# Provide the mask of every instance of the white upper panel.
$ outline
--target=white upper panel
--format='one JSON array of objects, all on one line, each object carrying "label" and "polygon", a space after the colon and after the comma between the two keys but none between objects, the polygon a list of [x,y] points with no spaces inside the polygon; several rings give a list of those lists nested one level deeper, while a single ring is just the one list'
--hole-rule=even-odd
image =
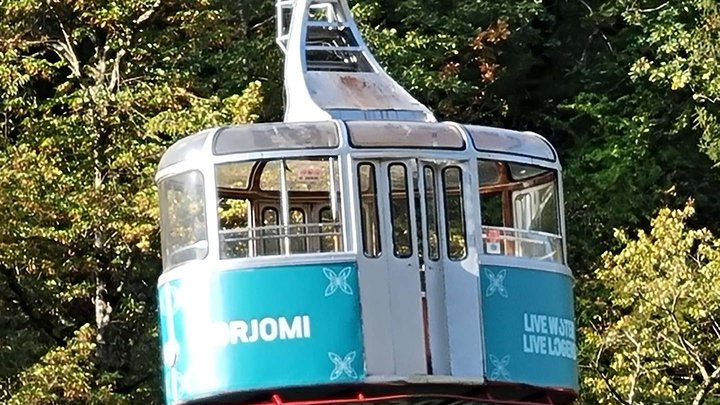
[{"label": "white upper panel", "polygon": [[546,139],[539,135],[531,132],[522,132],[497,128],[481,126],[473,126],[469,125],[464,128],[466,128],[476,149],[480,151],[498,153],[531,157],[553,162],[557,161],[557,155],[553,147]]},{"label": "white upper panel", "polygon": [[[464,151],[469,148],[477,151],[505,155],[512,161],[512,156],[531,158],[552,162],[557,162],[557,155],[550,143],[541,136],[530,132],[522,132],[482,126],[461,126],[448,123],[436,123],[405,121],[326,121],[299,123],[270,123],[234,126],[207,130],[180,140],[169,148],[160,161],[159,170],[180,162],[196,159],[209,159],[213,156],[259,152],[307,149],[336,149],[342,144],[340,137],[346,132],[349,138],[347,144],[356,149],[387,149],[408,148]],[[348,131],[339,131],[344,124]]]}]

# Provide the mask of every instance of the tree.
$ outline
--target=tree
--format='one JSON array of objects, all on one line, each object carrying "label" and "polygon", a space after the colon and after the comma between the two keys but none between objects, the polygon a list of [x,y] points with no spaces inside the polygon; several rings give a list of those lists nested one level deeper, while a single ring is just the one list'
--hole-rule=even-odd
[{"label": "tree", "polygon": [[631,75],[636,80],[647,80],[652,83],[659,83],[682,95],[684,106],[692,117],[692,121],[688,120],[685,124],[699,127],[702,132],[702,147],[715,162],[720,161],[720,116],[718,110],[720,106],[720,7],[717,2],[709,0],[685,0],[676,2],[641,1],[632,3],[624,13],[625,21],[641,30],[639,45],[642,49],[643,55],[637,58],[631,69]]},{"label": "tree", "polygon": [[616,235],[624,247],[616,254],[608,252],[604,254],[602,264],[596,272],[597,278],[608,289],[609,295],[605,315],[596,317],[587,323],[583,331],[587,344],[585,354],[593,360],[583,378],[587,403],[647,404],[652,403],[680,403],[698,405],[708,403],[720,403],[717,396],[720,385],[720,244],[720,240],[706,229],[689,229],[686,222],[695,212],[690,203],[683,210],[663,209],[652,222],[652,230],[648,233],[640,230],[634,240],[619,230]]},{"label": "tree", "polygon": [[[3,113],[0,159],[0,219],[5,225],[0,231],[0,319],[3,347],[0,351],[0,396],[7,404],[159,402],[158,349],[154,285],[159,273],[157,196],[153,183],[154,168],[164,148],[180,137],[207,126],[256,120],[262,108],[261,83],[248,79],[257,76],[251,69],[226,69],[255,55],[252,5],[217,1],[174,2],[144,1],[2,1],[0,7],[0,109]],[[262,24],[256,30],[270,36],[273,29]]]}]

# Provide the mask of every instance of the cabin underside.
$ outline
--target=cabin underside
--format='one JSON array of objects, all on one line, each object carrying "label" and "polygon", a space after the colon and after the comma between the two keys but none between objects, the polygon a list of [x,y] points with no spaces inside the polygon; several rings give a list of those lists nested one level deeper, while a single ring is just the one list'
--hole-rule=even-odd
[{"label": "cabin underside", "polygon": [[289,388],[278,391],[269,390],[224,394],[186,403],[190,405],[208,405],[212,404],[241,405],[287,405],[376,404],[399,405],[450,405],[473,404],[502,405],[559,405],[572,403],[576,397],[576,392],[566,389],[540,388],[527,385],[502,383],[490,383],[479,385],[432,383],[434,384],[412,384],[400,381],[396,383],[324,385],[298,388]]}]

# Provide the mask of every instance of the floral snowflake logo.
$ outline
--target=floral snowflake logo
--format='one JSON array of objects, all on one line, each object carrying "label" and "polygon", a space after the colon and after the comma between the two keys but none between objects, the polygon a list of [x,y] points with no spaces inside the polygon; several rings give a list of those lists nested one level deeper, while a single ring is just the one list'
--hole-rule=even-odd
[{"label": "floral snowflake logo", "polygon": [[169,292],[170,296],[169,300],[165,302],[164,308],[163,308],[168,315],[174,314],[183,309],[194,307],[196,293],[193,287],[184,282],[179,285],[168,284],[166,288]]},{"label": "floral snowflake logo", "polygon": [[352,271],[352,267],[344,267],[339,273],[335,273],[332,269],[327,268],[323,268],[323,272],[325,276],[329,281],[329,283],[325,290],[325,295],[326,297],[334,294],[338,289],[345,294],[349,295],[353,295],[353,291],[351,287],[348,282],[348,279]]},{"label": "floral snowflake logo", "polygon": [[171,368],[175,368],[179,355],[180,348],[179,347],[179,343],[175,340],[174,336],[171,336],[169,341],[163,345],[163,362],[166,367]]},{"label": "floral snowflake logo", "polygon": [[506,276],[506,269],[500,269],[496,275],[490,269],[485,269],[485,273],[489,281],[489,284],[486,290],[486,296],[489,297],[493,295],[497,292],[501,296],[508,299],[508,294],[507,290],[504,285],[504,281]]},{"label": "floral snowflake logo", "polygon": [[510,374],[507,369],[510,363],[510,355],[506,355],[500,360],[495,356],[491,354],[489,357],[493,369],[490,376],[491,380],[504,380],[509,381],[511,378]]},{"label": "floral snowflake logo", "polygon": [[352,351],[343,358],[335,353],[329,352],[328,356],[334,365],[334,368],[330,376],[331,381],[337,380],[339,378],[344,375],[353,379],[357,379],[358,375],[352,367],[352,363],[356,356],[356,352]]}]

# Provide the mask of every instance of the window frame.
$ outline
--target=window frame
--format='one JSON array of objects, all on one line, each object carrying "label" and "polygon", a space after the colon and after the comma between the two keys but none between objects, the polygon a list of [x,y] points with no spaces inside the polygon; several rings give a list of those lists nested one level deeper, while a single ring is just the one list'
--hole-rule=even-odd
[{"label": "window frame", "polygon": [[[161,251],[163,272],[171,271],[173,269],[190,262],[197,261],[201,261],[207,258],[210,250],[209,243],[209,234],[205,176],[201,170],[194,169],[180,172],[164,178],[158,182],[158,190],[160,203],[161,239]],[[205,236],[197,241],[182,247],[172,252],[169,251],[170,236],[168,233],[174,229],[176,224],[171,224],[169,216],[170,212],[170,206],[166,186],[173,181],[189,175],[197,175],[199,179],[201,208],[199,212],[202,214],[201,224]],[[204,242],[204,252],[201,256],[171,264],[170,259],[181,250],[190,248],[197,244]],[[188,182],[178,181],[176,182],[183,185],[182,194],[188,196],[184,187]]]},{"label": "window frame", "polygon": [[[408,184],[408,166],[403,162],[393,162],[387,165],[387,173],[388,189],[390,212],[390,220],[392,240],[393,254],[396,258],[405,259],[412,258],[414,251],[413,247],[412,220],[410,213],[410,198],[414,198]],[[397,229],[395,221],[397,217],[394,204],[393,193],[395,190],[392,180],[393,175],[392,171],[394,167],[401,167],[403,171],[403,179],[405,198],[405,211],[407,230],[406,235],[408,252],[405,254],[399,254],[399,248],[401,245],[398,241],[398,236],[400,233],[396,232]]]},{"label": "window frame", "polygon": [[[357,187],[359,195],[359,200],[361,231],[362,247],[364,256],[368,258],[377,258],[381,257],[383,253],[382,240],[382,233],[380,227],[378,186],[377,179],[377,172],[375,164],[368,162],[361,162],[356,165],[357,183]],[[372,178],[367,191],[372,191],[373,201],[372,207],[374,212],[372,217],[374,226],[374,230],[373,235],[369,235],[367,227],[367,222],[368,218],[366,210],[363,203],[363,195],[365,183],[363,185],[362,167],[370,167],[369,178]],[[371,240],[374,240],[374,250],[369,250],[368,236],[371,236]]]},{"label": "window frame", "polygon": [[[428,250],[426,255],[429,260],[436,262],[441,259],[441,253],[442,249],[440,239],[439,221],[440,219],[438,201],[438,191],[436,186],[437,176],[435,168],[425,164],[422,168],[423,172],[425,207],[425,214],[426,218],[425,225],[425,238],[427,242]],[[431,175],[431,181],[428,181],[428,170]],[[434,244],[430,236],[434,234],[435,238]],[[434,226],[431,227],[431,217]],[[433,203],[429,204],[431,200],[431,196]]]},{"label": "window frame", "polygon": [[[265,158],[260,157],[256,160],[239,160],[228,162],[219,162],[214,165],[215,169],[231,164],[250,162],[255,168],[248,188],[216,187],[217,204],[224,198],[243,200],[248,200],[252,208],[252,218],[248,223],[248,233],[249,245],[255,248],[247,255],[223,255],[222,243],[218,248],[221,260],[265,258],[313,254],[336,254],[349,253],[346,241],[347,223],[343,220],[345,208],[343,201],[345,192],[341,156],[333,154],[318,156],[284,156]],[[317,182],[308,190],[291,190],[288,184],[287,166],[293,162],[298,162],[321,165],[323,173]],[[319,213],[318,206],[328,210],[328,216],[335,214],[337,224],[314,222]],[[315,240],[324,238],[323,233],[330,225],[338,242],[322,244],[325,249],[319,249],[320,242]],[[262,188],[262,180],[266,169],[272,172],[278,187]],[[303,223],[294,223],[292,218],[297,212],[302,216]],[[274,214],[272,224],[265,225],[265,219]],[[223,229],[219,226],[218,233]]]},{"label": "window frame", "polygon": [[[553,263],[564,266],[567,262],[566,255],[566,241],[563,226],[563,217],[560,172],[559,168],[535,163],[494,157],[478,159],[477,171],[479,180],[477,194],[480,205],[481,219],[481,245],[480,254],[494,256],[514,257],[520,259],[544,262],[548,260]],[[524,227],[518,224],[518,217],[516,200],[518,195],[527,195],[533,191],[544,187],[551,187],[554,209],[554,228],[557,232],[550,232],[539,229],[534,229],[531,222],[529,227]],[[483,221],[486,205],[485,196],[497,194],[501,195],[502,215],[502,226],[497,226]],[[494,162],[502,166],[500,182],[491,184],[484,184],[480,175],[480,162]],[[526,244],[538,243],[543,240],[548,245],[550,253],[541,254],[525,253]],[[526,165],[530,170],[531,175],[516,177],[511,169],[511,164],[516,170]],[[497,252],[489,253],[487,244],[489,240],[500,242],[500,248]],[[531,248],[526,252],[532,252]],[[494,230],[493,235],[489,233]]]},{"label": "window frame", "polygon": [[[465,189],[464,182],[465,177],[461,166],[451,165],[442,168],[443,199],[444,209],[446,249],[447,258],[452,261],[464,261],[468,256],[467,225],[465,220],[466,216],[465,212],[464,189]],[[457,197],[460,204],[460,221],[462,233],[463,247],[463,256],[458,256],[452,254],[451,247],[451,236],[450,215],[448,215],[449,199],[447,179],[447,172],[454,169],[458,170],[459,176],[458,180],[459,194]]]}]

